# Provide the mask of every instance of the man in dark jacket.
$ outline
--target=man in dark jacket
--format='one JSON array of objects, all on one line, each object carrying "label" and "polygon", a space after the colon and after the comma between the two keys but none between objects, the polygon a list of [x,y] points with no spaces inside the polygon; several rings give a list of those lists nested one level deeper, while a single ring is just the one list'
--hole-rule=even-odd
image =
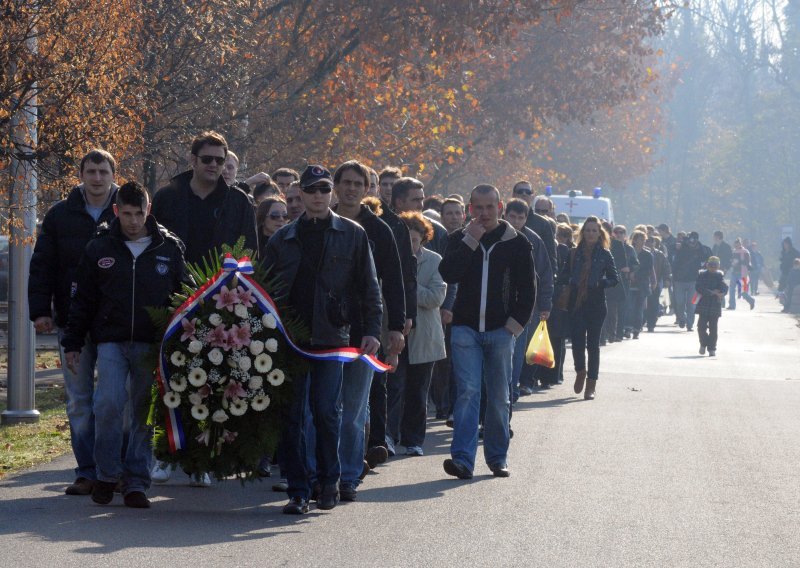
[{"label": "man in dark jacket", "polygon": [[454,307],[452,338],[452,359],[457,388],[451,458],[444,461],[445,472],[461,479],[471,479],[473,472],[477,448],[481,383],[485,373],[487,400],[483,442],[485,459],[494,476],[508,478],[507,455],[509,439],[510,381],[515,337],[521,333],[531,316],[535,299],[535,277],[530,242],[505,221],[499,219],[502,206],[498,190],[490,185],[478,185],[472,190],[470,208],[473,219],[465,228],[450,235],[446,254],[439,269],[444,281],[459,285]]},{"label": "man in dark jacket", "polygon": [[639,262],[635,250],[626,242],[627,236],[627,228],[623,225],[615,225],[612,230],[612,237],[610,250],[619,274],[621,285],[606,289],[607,315],[604,325],[605,335],[608,342],[617,342],[622,341],[625,335],[624,326],[627,312],[626,307],[630,284],[631,276],[637,269]]},{"label": "man in dark jacket", "polygon": [[[407,211],[423,212],[424,190],[424,186],[421,181],[410,177],[404,177],[397,180],[392,187],[392,196],[391,200],[392,208],[398,215]],[[434,219],[428,218],[434,230],[434,238],[423,246],[428,249],[442,256],[444,256],[448,238],[448,232],[443,225]]]},{"label": "man in dark jacket", "polygon": [[[363,328],[360,349],[364,354],[375,354],[379,348],[382,314],[380,290],[367,234],[361,226],[332,212],[330,206],[333,181],[329,170],[313,164],[302,173],[300,183],[305,212],[298,220],[279,229],[269,240],[263,262],[282,283],[288,295],[288,303],[311,332],[308,348],[321,349],[349,346],[354,305],[360,306],[359,315]],[[341,362],[313,360],[308,374],[293,377],[294,396],[286,418],[282,444],[290,500],[282,511],[288,514],[307,513],[311,489],[308,479],[315,474],[322,488],[316,505],[321,509],[332,509],[338,504],[341,469],[338,454],[342,416],[339,404],[343,370]],[[309,405],[316,432],[316,472],[308,472],[305,458],[303,429],[305,410]]]},{"label": "man in dark jacket", "polygon": [[544,243],[551,262],[551,268],[555,275],[557,268],[557,262],[555,233],[553,227],[547,218],[534,212],[532,205],[534,197],[534,193],[530,182],[525,179],[516,183],[512,189],[512,197],[522,199],[529,206],[529,213],[526,222],[526,226],[532,230],[541,238]]},{"label": "man in dark jacket", "polygon": [[[146,357],[158,340],[154,326],[145,308],[168,305],[171,294],[179,289],[184,275],[183,244],[149,215],[150,205],[147,191],[136,182],[128,182],[120,188],[114,208],[117,218],[102,227],[97,237],[88,244],[78,267],[77,283],[62,344],[70,370],[76,372],[87,332],[97,346],[99,378],[94,401],[96,432],[94,453],[97,467],[92,499],[99,504],[108,504],[113,498],[115,487],[121,482],[126,507],[145,508],[151,506],[145,494],[150,485],[151,449],[151,431],[145,422],[154,372]],[[128,402],[131,406],[130,434],[125,455],[121,457],[123,446],[123,413]]]},{"label": "man in dark jacket", "polygon": [[223,244],[234,245],[240,237],[244,236],[246,246],[254,251],[258,250],[254,209],[247,195],[238,188],[229,187],[222,176],[223,167],[228,153],[227,144],[223,136],[210,130],[201,134],[193,140],[191,148],[191,169],[172,178],[170,184],[156,192],[152,206],[152,215],[163,225],[178,236],[186,246],[186,262],[198,263],[213,250],[220,252]]},{"label": "man in dark jacket", "polygon": [[[367,234],[382,292],[388,330],[388,344],[384,352],[392,357],[398,355],[404,347],[405,305],[401,265],[394,236],[390,228],[365,205],[361,203],[369,187],[369,170],[362,164],[356,161],[348,161],[338,167],[333,176],[334,189],[339,203],[333,208],[336,213],[361,225]],[[374,370],[364,362],[359,360],[344,366],[342,393],[342,428],[339,452],[342,470],[340,488],[341,500],[352,501],[356,499],[357,489],[364,466],[365,428],[368,416],[368,405]],[[352,314],[350,336],[350,346],[360,346],[364,333],[364,322],[361,317],[361,306],[358,300],[351,308]],[[379,462],[387,460],[386,449],[379,445],[372,452],[372,459]],[[383,450],[381,458],[376,459],[377,448]]]},{"label": "man in dark jacket", "polygon": [[[47,333],[58,327],[59,343],[67,322],[71,297],[76,285],[76,269],[85,248],[100,224],[111,221],[114,217],[113,206],[118,187],[113,183],[116,165],[114,158],[105,150],[92,150],[81,159],[79,174],[81,184],[73,189],[67,198],[55,204],[45,215],[30,264],[28,295],[30,317],[38,333]],[[94,455],[95,425],[93,406],[96,345],[90,340],[84,344],[80,365],[74,373],[67,367],[65,352],[61,349],[61,360],[64,377],[72,448],[77,463],[75,482],[66,488],[66,493],[72,495],[87,495],[91,493],[96,475]]]},{"label": "man in dark jacket", "polygon": [[695,306],[692,302],[695,290],[695,284],[699,270],[703,267],[705,260],[711,256],[709,249],[700,243],[698,232],[691,231],[676,252],[673,268],[673,279],[676,301],[675,309],[679,327],[689,331],[693,331],[694,319],[695,315],[694,310]]}]

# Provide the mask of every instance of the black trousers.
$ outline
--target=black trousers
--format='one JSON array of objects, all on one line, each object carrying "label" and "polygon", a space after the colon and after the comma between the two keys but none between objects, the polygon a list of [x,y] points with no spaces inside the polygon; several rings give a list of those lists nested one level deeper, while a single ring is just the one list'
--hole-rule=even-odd
[{"label": "black trousers", "polygon": [[450,357],[450,338],[452,326],[448,324],[444,327],[445,333],[445,344],[447,352],[447,357],[436,362],[434,366],[431,384],[431,397],[436,408],[437,415],[447,415],[450,410],[450,387],[452,368]]},{"label": "black trousers", "polygon": [[710,316],[702,314],[698,316],[697,329],[701,347],[705,347],[712,352],[716,350],[718,335],[718,324],[719,316],[714,315]]},{"label": "black trousers", "polygon": [[551,337],[551,343],[554,354],[555,367],[553,369],[537,365],[534,368],[534,377],[544,383],[554,385],[558,383],[559,378],[563,376],[563,367],[565,359],[565,338],[561,338]]},{"label": "black trousers", "polygon": [[[589,303],[570,313],[570,326],[574,367],[576,371],[587,370],[588,379],[597,380],[599,375],[599,369],[600,347],[599,342],[601,332],[606,315],[606,304]],[[586,356],[588,352],[588,370],[586,363]]]},{"label": "black trousers", "polygon": [[645,312],[647,328],[652,330],[656,325],[660,311],[660,297],[662,290],[661,286],[657,286],[647,299],[646,312]]},{"label": "black trousers", "polygon": [[369,448],[379,446],[385,446],[387,411],[387,373],[376,373],[374,375],[370,390],[369,401],[370,412],[367,425],[368,437],[367,445]]}]

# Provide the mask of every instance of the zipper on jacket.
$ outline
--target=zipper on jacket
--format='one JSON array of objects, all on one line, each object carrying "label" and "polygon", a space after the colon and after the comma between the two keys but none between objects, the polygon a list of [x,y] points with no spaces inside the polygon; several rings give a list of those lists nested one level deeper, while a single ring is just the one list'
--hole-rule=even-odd
[{"label": "zipper on jacket", "polygon": [[137,257],[133,257],[132,274],[132,289],[131,312],[131,329],[130,342],[132,343],[134,340],[135,318],[135,301],[136,279],[136,267]]},{"label": "zipper on jacket", "polygon": [[486,331],[485,326],[485,320],[487,303],[488,291],[489,264],[490,254],[494,248],[500,241],[492,245],[488,250],[483,247],[483,244],[480,244],[483,254],[480,300],[479,323],[479,327],[478,331],[482,333]]}]

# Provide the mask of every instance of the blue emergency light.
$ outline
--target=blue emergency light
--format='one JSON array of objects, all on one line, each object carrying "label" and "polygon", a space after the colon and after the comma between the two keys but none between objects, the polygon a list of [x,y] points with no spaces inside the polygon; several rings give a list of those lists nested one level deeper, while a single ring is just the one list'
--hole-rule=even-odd
[{"label": "blue emergency light", "polygon": [[601,187],[595,187],[593,191],[593,197],[596,199],[601,197],[602,190]]}]

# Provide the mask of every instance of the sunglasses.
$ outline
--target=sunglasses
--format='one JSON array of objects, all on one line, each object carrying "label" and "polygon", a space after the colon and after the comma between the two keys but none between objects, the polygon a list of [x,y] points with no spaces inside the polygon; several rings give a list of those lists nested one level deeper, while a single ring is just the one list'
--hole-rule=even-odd
[{"label": "sunglasses", "polygon": [[216,162],[217,165],[224,165],[226,158],[224,157],[215,156],[207,155],[199,156],[197,157],[202,163],[207,165],[213,163],[211,162]]},{"label": "sunglasses", "polygon": [[549,213],[549,208],[547,209],[534,209],[534,212],[537,214],[541,215],[545,215]]},{"label": "sunglasses", "polygon": [[514,189],[514,194],[519,194],[532,195],[533,193],[532,189],[526,188],[521,188],[517,189]]},{"label": "sunglasses", "polygon": [[303,187],[302,191],[307,194],[313,194],[318,192],[322,194],[329,194],[332,190],[331,186],[326,184],[324,185],[314,185],[307,187]]},{"label": "sunglasses", "polygon": [[287,213],[282,213],[284,214],[278,213],[269,213],[269,218],[273,220],[284,219],[288,219],[289,217]]}]

